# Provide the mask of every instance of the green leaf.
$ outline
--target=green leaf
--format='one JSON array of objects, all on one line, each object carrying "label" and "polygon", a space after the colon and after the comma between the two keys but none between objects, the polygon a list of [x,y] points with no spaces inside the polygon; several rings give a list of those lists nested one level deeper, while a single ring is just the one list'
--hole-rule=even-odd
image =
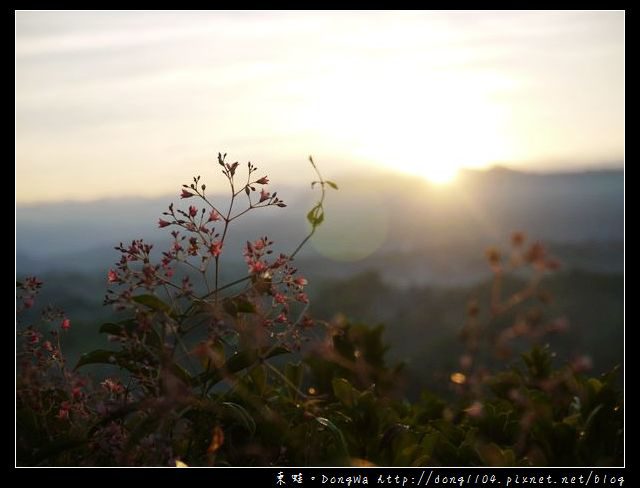
[{"label": "green leaf", "polygon": [[596,395],[600,392],[603,386],[603,383],[596,378],[589,378],[587,381],[588,385],[590,388],[594,393]]},{"label": "green leaf", "polygon": [[410,428],[406,424],[395,423],[388,427],[383,434],[380,441],[380,445],[381,449],[389,449],[397,447],[393,443],[401,434]]},{"label": "green leaf", "polygon": [[489,444],[484,444],[478,447],[479,454],[484,464],[488,466],[500,466],[503,459],[503,455],[501,449],[497,444],[493,443],[487,443]]},{"label": "green leaf", "polygon": [[239,313],[256,313],[257,310],[255,304],[250,301],[243,295],[235,297],[230,297],[224,300],[223,307],[226,312],[233,317],[237,317]]},{"label": "green leaf", "polygon": [[157,359],[146,351],[141,349],[134,351],[120,351],[104,350],[100,349],[82,355],[79,360],[74,369],[75,371],[82,366],[93,364],[107,364],[116,365],[133,373],[139,373],[141,369],[141,365],[143,361],[148,365],[157,365]]},{"label": "green leaf", "polygon": [[249,375],[259,394],[262,395],[264,394],[267,386],[267,380],[266,367],[263,365],[259,365],[254,368],[250,371]]},{"label": "green leaf", "polygon": [[307,215],[307,219],[312,226],[314,228],[318,226],[323,222],[324,218],[324,212],[321,204],[318,204],[309,211]]},{"label": "green leaf", "polygon": [[338,188],[337,184],[332,181],[326,180],[326,183],[332,188],[336,190],[338,190]]},{"label": "green leaf", "polygon": [[223,302],[223,308],[227,313],[233,317],[236,317],[238,313],[237,307],[232,299],[225,299]]},{"label": "green leaf", "polygon": [[284,370],[284,374],[287,379],[290,383],[287,387],[292,397],[297,397],[298,393],[296,390],[300,390],[303,378],[304,371],[301,361],[296,363],[286,363]]},{"label": "green leaf", "polygon": [[117,357],[120,353],[117,351],[99,349],[88,353],[83,354],[80,358],[74,369],[75,371],[82,366],[90,364],[117,364]]},{"label": "green leaf", "polygon": [[585,430],[589,430],[594,422],[594,420],[598,415],[601,410],[602,410],[603,406],[604,405],[600,404],[594,408],[590,413],[585,423]]},{"label": "green leaf", "polygon": [[315,225],[316,217],[317,212],[319,207],[315,206],[309,211],[306,217],[309,222],[311,225]]},{"label": "green leaf", "polygon": [[104,333],[116,336],[121,336],[125,335],[125,328],[123,325],[116,323],[105,323],[100,326],[99,331],[100,333]]},{"label": "green leaf", "polygon": [[230,357],[222,368],[200,374],[198,377],[194,378],[194,387],[210,381],[209,387],[211,387],[226,377],[224,376],[235,374],[251,366],[260,359],[268,359],[272,357],[288,353],[291,351],[283,347],[272,348],[270,347],[266,347],[259,349],[245,350]]},{"label": "green leaf", "polygon": [[247,431],[254,435],[256,430],[256,423],[254,419],[248,412],[245,408],[238,404],[233,402],[223,402],[222,405],[226,407]]},{"label": "green leaf", "polygon": [[255,304],[248,300],[244,297],[238,297],[235,301],[238,313],[256,313],[257,310]]},{"label": "green leaf", "polygon": [[343,404],[348,407],[353,407],[355,404],[355,400],[354,389],[350,383],[346,379],[342,378],[334,378],[332,381],[332,386],[334,394],[339,401]]},{"label": "green leaf", "polygon": [[[137,321],[133,319],[128,319],[115,323],[105,323],[100,326],[99,331],[100,333],[104,333],[120,337],[125,337],[133,335],[136,333],[136,329]],[[161,340],[156,330],[152,328],[142,333],[137,334],[140,336],[144,336],[146,344],[159,349],[161,345]]]},{"label": "green leaf", "polygon": [[547,378],[550,374],[552,369],[552,364],[551,355],[547,347],[543,348],[539,346],[535,346],[530,352],[522,354],[524,360],[531,376],[537,379]]},{"label": "green leaf", "polygon": [[164,312],[168,315],[172,317],[172,310],[170,306],[155,295],[146,294],[132,297],[132,300],[153,310]]},{"label": "green leaf", "polygon": [[193,383],[193,378],[185,368],[174,362],[171,366],[171,372],[177,377],[189,386]]},{"label": "green leaf", "polygon": [[329,429],[329,430],[337,441],[340,447],[343,452],[343,455],[349,458],[349,453],[347,445],[344,436],[342,432],[333,422],[326,418],[322,417],[315,417],[316,421],[323,426]]}]

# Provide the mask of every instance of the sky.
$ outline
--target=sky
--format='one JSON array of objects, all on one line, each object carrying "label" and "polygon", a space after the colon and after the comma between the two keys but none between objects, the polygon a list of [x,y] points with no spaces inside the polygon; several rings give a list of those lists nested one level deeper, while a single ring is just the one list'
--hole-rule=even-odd
[{"label": "sky", "polygon": [[173,192],[197,173],[214,180],[216,153],[225,151],[233,161],[252,161],[275,182],[306,185],[313,177],[306,159],[310,153],[330,178],[380,169],[398,171],[440,183],[451,179],[460,168],[485,168],[497,164],[530,171],[563,171],[623,164],[624,152],[624,12],[174,12],[18,11],[15,15],[15,127],[17,204],[130,196],[154,196]]}]

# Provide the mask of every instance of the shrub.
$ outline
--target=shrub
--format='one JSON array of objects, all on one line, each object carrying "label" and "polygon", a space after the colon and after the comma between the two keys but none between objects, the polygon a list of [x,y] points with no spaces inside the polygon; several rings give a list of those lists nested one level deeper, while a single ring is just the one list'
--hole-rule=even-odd
[{"label": "shrub", "polygon": [[[229,202],[223,207],[206,193],[206,186],[198,175],[180,191],[186,207],[169,206],[157,223],[171,233],[171,245],[156,258],[153,245],[138,239],[116,247],[121,259],[107,274],[109,289],[104,302],[118,309],[123,319],[100,327],[116,347],[87,352],[72,371],[65,365],[61,338],[72,326],[63,311],[45,307],[40,321],[26,326],[18,321],[17,456],[19,465],[357,465],[457,465],[589,465],[622,463],[622,406],[612,375],[588,379],[578,361],[555,369],[549,349],[535,343],[545,334],[554,331],[536,315],[519,309],[530,299],[544,297],[539,285],[544,271],[558,266],[537,243],[525,249],[523,234],[514,234],[510,268],[529,267],[533,274],[528,286],[502,300],[501,283],[506,269],[496,249],[486,253],[496,277],[487,319],[481,324],[478,302],[471,302],[462,338],[466,348],[459,371],[452,372],[451,384],[458,396],[446,401],[426,391],[415,404],[401,398],[402,365],[387,366],[381,326],[372,328],[340,317],[329,323],[315,321],[310,314],[305,279],[295,267],[295,256],[323,221],[325,190],[338,187],[317,173],[320,199],[307,215],[311,231],[291,254],[276,254],[269,236],[257,236],[243,248],[247,274],[227,283],[220,282],[230,224],[250,212],[286,206],[277,193],[268,191],[269,179],[248,162],[245,173],[219,153],[218,162],[229,188]],[[522,356],[523,363],[493,373],[481,362],[489,350],[503,357],[512,352],[511,341],[525,337],[534,342],[534,347]],[[42,283],[32,277],[18,283],[18,315],[32,308]],[[100,382],[81,373],[89,365],[102,365],[109,375]],[[517,309],[515,319],[504,317]]]}]

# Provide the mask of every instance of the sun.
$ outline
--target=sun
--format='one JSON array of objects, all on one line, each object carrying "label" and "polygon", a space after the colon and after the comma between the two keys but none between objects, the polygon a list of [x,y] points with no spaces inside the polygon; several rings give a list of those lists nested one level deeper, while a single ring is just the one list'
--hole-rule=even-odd
[{"label": "sun", "polygon": [[[454,183],[461,169],[469,166],[464,163],[470,159],[464,155],[456,158],[452,151],[439,150],[434,145],[427,150],[406,145],[407,151],[398,151],[394,157],[390,156],[386,161],[387,164],[379,163],[384,166],[391,167],[396,171],[408,175],[423,179],[435,186],[446,186]],[[424,155],[424,159],[415,157],[415,154],[420,154],[421,151]],[[392,166],[387,163],[392,160],[396,162]]]},{"label": "sun", "polygon": [[334,150],[354,161],[414,176],[442,186],[453,183],[460,169],[485,168],[493,162],[508,160],[508,130],[509,112],[493,95],[493,91],[484,78],[471,71],[464,76],[455,76],[445,71],[421,71],[417,68],[402,77],[402,89],[388,90],[398,82],[396,73],[376,73],[370,85],[342,79],[331,93],[331,98],[318,99],[314,103],[315,125],[326,127],[327,139]]},{"label": "sun", "polygon": [[436,185],[446,185],[454,181],[458,173],[459,169],[457,166],[453,165],[441,164],[443,165],[431,166],[426,167],[420,174],[428,181]]},{"label": "sun", "polygon": [[[460,170],[464,168],[480,168],[488,166],[492,161],[504,160],[505,147],[502,135],[500,114],[491,104],[478,100],[461,97],[449,103],[435,98],[429,98],[420,109],[408,99],[392,107],[380,107],[380,117],[370,117],[365,109],[344,133],[350,137],[344,149],[355,159],[370,162],[376,166],[425,179],[434,185],[445,186],[454,183]],[[446,97],[449,101],[455,98],[452,94]]]},{"label": "sun", "polygon": [[425,133],[411,133],[412,128],[395,132],[390,129],[383,137],[371,139],[361,146],[365,149],[356,155],[378,166],[391,169],[397,172],[422,178],[435,186],[445,186],[453,184],[461,170],[488,167],[492,162],[501,160],[502,146],[496,135],[498,131],[492,133],[483,129],[479,115],[474,125],[464,125],[460,123],[456,126],[432,123],[430,127],[423,121],[421,127]]}]

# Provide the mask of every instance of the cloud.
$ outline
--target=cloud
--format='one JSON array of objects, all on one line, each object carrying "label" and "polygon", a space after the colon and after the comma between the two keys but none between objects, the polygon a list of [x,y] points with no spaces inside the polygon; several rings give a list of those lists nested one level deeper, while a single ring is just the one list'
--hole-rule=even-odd
[{"label": "cloud", "polygon": [[[407,158],[420,147],[427,157],[442,157],[446,141],[459,140],[487,146],[472,165],[482,165],[499,143],[508,162],[524,164],[540,158],[578,161],[588,155],[613,159],[623,156],[624,44],[622,12],[462,12],[283,12],[16,12],[16,116],[17,185],[18,199],[53,198],[84,192],[107,196],[113,186],[133,194],[138,183],[125,178],[127,170],[150,175],[158,164],[172,168],[178,156],[172,148],[179,147],[193,157],[190,166],[219,150],[236,150],[252,159],[287,161],[305,157],[308,152],[327,154],[329,160],[390,164],[398,143]],[[443,119],[451,120],[436,152],[429,153],[429,132],[444,130]],[[168,186],[157,172],[149,187],[159,190]],[[171,171],[163,171],[162,178],[173,178],[185,167],[180,163]],[[297,176],[282,164],[276,169],[293,181]],[[79,172],[83,174],[83,186],[73,183]],[[54,176],[47,171],[53,164],[61,169]],[[456,133],[452,113],[461,120]],[[342,169],[343,164],[329,165],[328,171]]]}]

